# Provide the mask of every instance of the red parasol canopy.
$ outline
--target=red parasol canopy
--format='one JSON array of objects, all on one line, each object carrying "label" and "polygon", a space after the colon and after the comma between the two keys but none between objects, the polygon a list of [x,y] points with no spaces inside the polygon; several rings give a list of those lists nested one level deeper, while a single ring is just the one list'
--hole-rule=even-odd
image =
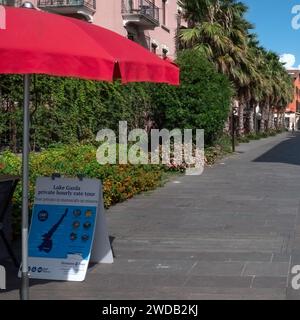
[{"label": "red parasol canopy", "polygon": [[0,30],[0,74],[46,74],[60,76],[70,76],[87,79],[110,81],[116,78],[121,78],[122,82],[149,82],[166,83],[174,85],[179,85],[179,68],[161,59],[141,46],[112,31],[76,19],[40,11],[9,7],[5,7],[6,19],[5,29]]}]

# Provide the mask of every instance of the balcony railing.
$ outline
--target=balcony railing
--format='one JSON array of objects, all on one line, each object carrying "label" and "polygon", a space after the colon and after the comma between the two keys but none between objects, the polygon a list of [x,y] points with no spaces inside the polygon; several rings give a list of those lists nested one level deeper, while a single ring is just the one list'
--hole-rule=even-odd
[{"label": "balcony railing", "polygon": [[145,24],[145,21],[142,21],[142,19],[136,20],[135,17],[145,18],[147,20],[152,24],[157,25],[159,25],[159,8],[155,5],[153,1],[149,0],[122,0],[122,13],[126,18],[126,20],[131,21],[130,17],[132,17],[132,22],[136,22],[141,24]]},{"label": "balcony railing", "polygon": [[0,5],[9,6],[11,6],[20,7],[22,3],[22,0],[0,0]]},{"label": "balcony railing", "polygon": [[68,7],[85,7],[94,11],[96,10],[96,0],[38,0],[38,7],[42,7],[41,8],[45,7],[49,8]]}]

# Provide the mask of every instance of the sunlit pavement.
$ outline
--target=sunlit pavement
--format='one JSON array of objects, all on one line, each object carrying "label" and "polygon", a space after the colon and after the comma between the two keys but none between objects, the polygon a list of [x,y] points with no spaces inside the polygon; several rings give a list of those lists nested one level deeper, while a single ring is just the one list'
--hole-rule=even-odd
[{"label": "sunlit pavement", "polygon": [[[107,212],[108,223],[115,257],[114,265],[98,265],[90,268],[85,281],[81,283],[42,281],[31,281],[31,299],[196,299],[300,299],[300,292],[292,289],[289,272],[292,266],[300,264],[300,222],[299,218],[300,182],[300,134],[287,133],[278,136],[241,145],[237,149],[237,153],[222,160],[212,168],[207,168],[202,176],[195,177],[181,176],[165,186],[153,192],[138,196],[127,202],[116,206]],[[7,282],[8,290],[0,293],[0,299],[18,299],[18,290],[20,283],[10,261],[5,261],[9,276]]]}]

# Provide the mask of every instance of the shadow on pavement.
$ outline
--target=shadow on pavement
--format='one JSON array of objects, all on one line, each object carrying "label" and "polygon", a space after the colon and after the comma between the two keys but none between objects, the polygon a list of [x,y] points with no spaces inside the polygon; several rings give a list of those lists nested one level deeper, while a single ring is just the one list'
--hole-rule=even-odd
[{"label": "shadow on pavement", "polygon": [[283,163],[295,165],[300,165],[300,133],[296,133],[292,134],[284,141],[280,143],[259,157],[252,161],[254,162],[277,163]]},{"label": "shadow on pavement", "polygon": [[[20,290],[21,286],[21,280],[18,276],[18,268],[14,264],[11,258],[7,257],[3,257],[5,258],[0,258],[0,266],[4,267],[6,271],[6,290],[0,290],[0,301],[1,299],[1,293],[5,293],[16,290]],[[44,285],[51,282],[53,283],[57,282],[58,284],[65,281],[48,280],[30,279],[30,287],[37,285]],[[21,261],[21,243],[20,239],[14,241],[13,246],[13,250],[18,260]],[[109,238],[114,258],[116,257],[113,248],[113,242],[115,239],[115,237],[111,236]],[[88,272],[100,264],[90,262],[88,268]]]},{"label": "shadow on pavement", "polygon": [[[8,258],[4,258],[0,259],[0,265],[4,266],[6,271],[6,290],[1,290],[0,293],[0,301],[1,299],[1,293],[6,293],[11,291],[18,290],[21,288],[21,280],[18,276],[18,269],[14,264],[10,257],[6,257]],[[15,241],[13,245],[14,252],[16,255],[19,261],[21,261],[21,245],[20,241]],[[49,280],[45,280],[31,279],[30,282],[30,287],[34,286],[35,285],[45,284],[49,282]]]}]

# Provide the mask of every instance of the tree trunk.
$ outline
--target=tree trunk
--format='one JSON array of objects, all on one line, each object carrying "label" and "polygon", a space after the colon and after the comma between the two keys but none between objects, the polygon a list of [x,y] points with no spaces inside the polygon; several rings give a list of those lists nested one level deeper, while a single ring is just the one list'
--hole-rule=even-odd
[{"label": "tree trunk", "polygon": [[272,130],[275,129],[274,120],[274,110],[272,106],[269,111],[268,127],[268,128]]},{"label": "tree trunk", "polygon": [[260,128],[260,132],[263,132],[261,133],[265,132],[265,119],[266,107],[263,105],[261,108],[261,115]]},{"label": "tree trunk", "polygon": [[244,134],[244,103],[242,102],[237,102],[239,103],[238,114],[238,131],[237,129],[238,136],[243,136]]},{"label": "tree trunk", "polygon": [[281,128],[284,129],[285,129],[285,111],[282,111],[281,116]]},{"label": "tree trunk", "polygon": [[225,134],[229,134],[230,132],[230,128],[231,122],[230,118],[231,120],[230,114],[229,114],[225,122],[224,127],[224,132]]},{"label": "tree trunk", "polygon": [[268,127],[267,128],[268,120],[269,108],[268,104],[266,104],[262,106],[261,111],[261,118],[260,127],[260,131],[263,132],[267,131]]},{"label": "tree trunk", "polygon": [[273,109],[271,105],[268,110],[267,122],[267,126],[268,130],[272,129],[272,125],[273,113]]},{"label": "tree trunk", "polygon": [[249,133],[254,133],[255,129],[254,121],[255,107],[254,108],[251,104],[250,106],[249,113]]},{"label": "tree trunk", "polygon": [[227,134],[231,134],[231,127],[232,123],[231,125],[232,117],[232,110],[235,106],[236,102],[237,101],[233,100],[231,102],[230,108],[227,119],[226,120],[224,126],[224,133]]},{"label": "tree trunk", "polygon": [[278,129],[283,129],[284,127],[284,117],[282,111],[278,111],[278,116],[277,125]]},{"label": "tree trunk", "polygon": [[270,109],[270,105],[268,104],[267,103],[266,108],[264,115],[265,117],[264,119],[265,131],[268,131],[269,129],[269,121]]}]

